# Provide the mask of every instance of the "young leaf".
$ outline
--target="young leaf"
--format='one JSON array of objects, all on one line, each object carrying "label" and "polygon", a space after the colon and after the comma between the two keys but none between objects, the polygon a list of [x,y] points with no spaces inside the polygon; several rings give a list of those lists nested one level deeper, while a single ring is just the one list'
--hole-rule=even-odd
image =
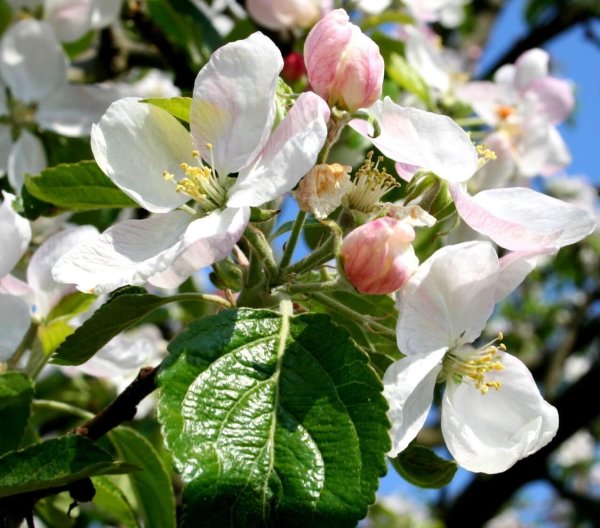
[{"label": "young leaf", "polygon": [[145,528],[175,528],[176,524],[175,513],[175,498],[169,474],[158,455],[150,443],[135,430],[121,426],[110,432],[109,437],[121,458],[140,467],[141,471],[135,472],[129,475],[139,508],[143,518]]},{"label": "young leaf", "polygon": [[43,170],[39,176],[25,175],[25,186],[28,192],[36,198],[67,210],[77,211],[93,209],[108,208],[137,207],[136,203],[118,188],[100,169],[94,161],[82,161],[78,163],[62,164]]},{"label": "young leaf", "polygon": [[418,445],[413,442],[402,452],[395,458],[391,460],[393,466],[401,477],[409,482],[419,487],[426,488],[440,488],[450,483],[457,469],[457,465],[455,461],[448,461],[438,456],[434,451],[427,447]]},{"label": "young leaf", "polygon": [[139,524],[136,519],[135,512],[122,491],[105,476],[92,477],[92,481],[96,492],[93,499],[93,505],[106,514],[109,520],[114,521],[120,526],[128,528],[137,528]]},{"label": "young leaf", "polygon": [[148,98],[141,101],[142,102],[154,105],[165,110],[178,119],[186,123],[190,123],[190,109],[192,98],[188,97],[174,97],[170,98]]},{"label": "young leaf", "polygon": [[60,365],[79,365],[85,362],[114,337],[127,328],[139,321],[158,307],[173,301],[170,297],[160,297],[146,293],[143,288],[133,287],[127,287],[120,290],[102,306],[88,319],[60,344],[51,359],[52,363]]},{"label": "young leaf", "polygon": [[25,374],[18,372],[8,372],[0,375],[0,426],[2,431],[0,435],[0,455],[12,450],[16,449],[19,445],[27,424],[30,413],[30,408],[33,397],[33,383]]},{"label": "young leaf", "polygon": [[390,60],[386,68],[387,73],[399,86],[419,97],[430,109],[432,106],[432,102],[428,84],[423,79],[419,73],[400,55],[393,52],[390,56]]},{"label": "young leaf", "polygon": [[336,325],[325,314],[305,314],[290,318],[265,310],[240,309],[227,311],[196,321],[170,344],[170,356],[159,374],[161,389],[158,412],[167,443],[187,485],[184,494],[183,526],[194,526],[201,517],[207,526],[355,526],[374,499],[379,477],[385,473],[385,454],[389,449],[388,423],[381,382],[370,367],[366,356],[356,348],[347,332]]},{"label": "young leaf", "polygon": [[97,475],[126,473],[136,470],[136,466],[120,462],[114,460],[111,455],[92,441],[79,435],[72,435],[63,437],[54,438],[18,451],[9,452],[0,458],[0,498],[27,492],[62,486],[89,477]]}]

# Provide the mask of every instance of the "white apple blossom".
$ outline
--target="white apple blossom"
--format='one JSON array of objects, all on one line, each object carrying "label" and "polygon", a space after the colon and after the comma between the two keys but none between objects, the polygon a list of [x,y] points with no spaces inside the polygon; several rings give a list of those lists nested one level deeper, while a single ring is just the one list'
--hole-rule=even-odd
[{"label": "white apple blossom", "polygon": [[[190,113],[191,133],[165,110],[128,98],[115,102],[92,130],[92,149],[99,165],[115,184],[153,215],[146,219],[125,221],[110,228],[95,241],[77,246],[60,259],[54,269],[54,276],[59,282],[74,283],[83,291],[107,292],[126,284],[139,285],[147,283],[164,288],[176,287],[197,270],[225,257],[241,236],[249,220],[250,206],[259,206],[290,191],[313,165],[325,139],[329,110],[322,99],[310,92],[302,94],[287,115],[274,131],[276,82],[283,63],[281,54],[272,42],[262,34],[256,33],[244,40],[228,44],[217,50],[197,76]],[[190,200],[194,201],[195,210],[180,207]],[[199,155],[213,167],[203,164]]]},{"label": "white apple blossom", "polygon": [[397,297],[399,316],[397,327],[398,348],[407,356],[391,364],[384,376],[384,392],[390,405],[389,416],[392,423],[392,457],[404,450],[422,427],[431,406],[435,383],[446,382],[441,411],[441,426],[446,445],[458,464],[471,471],[490,473],[502,472],[519,460],[537,451],[552,439],[558,427],[558,415],[556,409],[544,401],[527,367],[518,359],[505,352],[503,345],[487,344],[477,350],[471,345],[480,335],[497,302],[513,290],[525,277],[520,262],[498,258],[491,244],[487,242],[469,242],[440,249],[419,267]]}]

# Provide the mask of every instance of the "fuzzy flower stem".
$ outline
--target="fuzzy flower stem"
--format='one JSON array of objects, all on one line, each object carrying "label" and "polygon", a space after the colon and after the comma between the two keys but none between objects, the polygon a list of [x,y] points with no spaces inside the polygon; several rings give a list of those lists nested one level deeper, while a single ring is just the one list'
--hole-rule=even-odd
[{"label": "fuzzy flower stem", "polygon": [[324,294],[314,292],[316,293],[307,293],[308,296],[321,304],[326,306],[335,313],[338,313],[355,321],[361,325],[365,325],[370,330],[396,342],[396,335],[395,330],[374,321],[368,317],[347,307],[347,306],[339,302]]},{"label": "fuzzy flower stem", "polygon": [[301,210],[299,210],[291,230],[290,236],[284,250],[279,266],[280,272],[290,264],[294,251],[305,221],[307,213]]}]

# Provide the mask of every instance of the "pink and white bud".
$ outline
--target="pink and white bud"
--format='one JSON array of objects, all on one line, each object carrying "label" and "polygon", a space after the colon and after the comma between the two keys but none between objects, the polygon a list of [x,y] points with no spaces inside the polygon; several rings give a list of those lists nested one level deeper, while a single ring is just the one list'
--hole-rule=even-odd
[{"label": "pink and white bud", "polygon": [[412,245],[415,235],[413,227],[406,222],[388,217],[384,217],[370,222],[354,230],[344,239],[341,249],[341,254],[343,258],[345,275],[351,284],[360,292],[370,294],[385,294],[394,292],[401,288],[418,266],[419,262],[414,252]]},{"label": "pink and white bud", "polygon": [[309,81],[313,90],[326,100],[331,107],[335,105],[350,111],[368,107],[380,98],[384,71],[384,62],[376,43],[361,32],[360,28],[350,22],[347,14],[342,8],[332,11],[315,25],[308,35],[304,47],[304,54]]},{"label": "pink and white bud", "polygon": [[349,191],[352,186],[349,176],[351,170],[350,166],[335,163],[333,164],[320,164],[315,166],[300,182],[298,188],[294,194],[299,206],[303,211],[311,213],[318,219],[325,218],[338,207],[340,206],[343,196]]}]

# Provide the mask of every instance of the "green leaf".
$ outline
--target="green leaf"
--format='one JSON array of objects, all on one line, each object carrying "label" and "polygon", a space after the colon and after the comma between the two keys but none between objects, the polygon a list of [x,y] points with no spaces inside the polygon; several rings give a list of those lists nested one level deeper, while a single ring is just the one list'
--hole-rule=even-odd
[{"label": "green leaf", "polygon": [[188,16],[192,18],[201,34],[203,40],[209,47],[212,52],[224,44],[222,38],[213,25],[210,19],[190,0],[171,0],[170,4],[172,5],[174,9],[180,13]]},{"label": "green leaf", "polygon": [[134,528],[140,526],[136,519],[135,513],[127,499],[121,490],[106,477],[102,476],[92,477],[92,481],[96,492],[93,499],[93,505],[99,509],[106,515],[109,520],[116,521],[117,526],[124,526],[128,528]]},{"label": "green leaf", "polygon": [[25,374],[18,372],[8,372],[0,375],[0,425],[1,429],[0,440],[0,455],[15,449],[19,446],[29,418],[31,405],[33,397],[33,383]]},{"label": "green leaf", "polygon": [[391,53],[389,62],[387,62],[386,71],[390,78],[396,82],[400,86],[418,97],[431,109],[433,105],[430,94],[428,85],[417,71],[400,55],[396,53]]},{"label": "green leaf", "polygon": [[140,102],[151,104],[165,110],[178,119],[186,123],[190,123],[190,110],[192,98],[188,97],[174,97],[170,98],[150,98],[144,99]]},{"label": "green leaf", "polygon": [[152,445],[143,437],[133,429],[121,426],[110,432],[108,436],[115,447],[120,458],[141,467],[141,471],[135,472],[129,475],[144,522],[144,528],[175,528],[176,524],[175,511],[175,498],[171,482],[170,476]]},{"label": "green leaf", "polygon": [[37,336],[41,345],[43,353],[46,358],[55,351],[58,346],[65,341],[68,336],[73,334],[75,330],[65,319],[60,318],[52,321],[46,325],[39,325],[37,332]]},{"label": "green leaf", "polygon": [[25,186],[29,193],[38,199],[64,209],[76,211],[92,209],[134,207],[138,205],[122,191],[105,175],[94,161],[83,161],[78,163],[62,164],[46,169],[38,176],[25,175]]},{"label": "green leaf", "polygon": [[18,451],[9,452],[0,458],[0,498],[27,492],[63,486],[87,477],[105,474],[116,474],[130,472],[138,468],[134,466],[113,460],[112,456],[92,441],[79,435],[71,435],[63,437],[54,438]]},{"label": "green leaf", "polygon": [[224,310],[217,315],[198,320],[170,344],[170,356],[159,373],[160,395],[158,414],[169,447],[187,485],[184,494],[183,526],[196,526],[200,517],[206,527],[227,526],[266,526],[355,526],[374,499],[379,477],[386,473],[385,454],[389,449],[388,423],[381,382],[369,365],[366,356],[358,350],[345,330],[336,326],[325,314],[304,314],[292,318],[265,310]]},{"label": "green leaf", "polygon": [[142,319],[158,307],[173,301],[171,297],[160,297],[146,293],[143,288],[133,287],[127,287],[118,291],[88,319],[60,344],[51,359],[52,363],[60,365],[79,365],[87,361],[101,348],[115,336]]},{"label": "green leaf", "polygon": [[96,296],[90,294],[79,292],[74,292],[63,297],[51,310],[47,318],[48,322],[61,317],[65,317],[70,318],[76,315],[84,312],[91,307],[91,306],[96,299]]},{"label": "green leaf", "polygon": [[418,445],[413,442],[402,452],[395,458],[391,460],[393,466],[401,477],[409,482],[419,487],[426,488],[440,488],[448,484],[452,480],[457,469],[457,465],[455,461],[448,461],[438,456],[434,451],[427,447]]}]

